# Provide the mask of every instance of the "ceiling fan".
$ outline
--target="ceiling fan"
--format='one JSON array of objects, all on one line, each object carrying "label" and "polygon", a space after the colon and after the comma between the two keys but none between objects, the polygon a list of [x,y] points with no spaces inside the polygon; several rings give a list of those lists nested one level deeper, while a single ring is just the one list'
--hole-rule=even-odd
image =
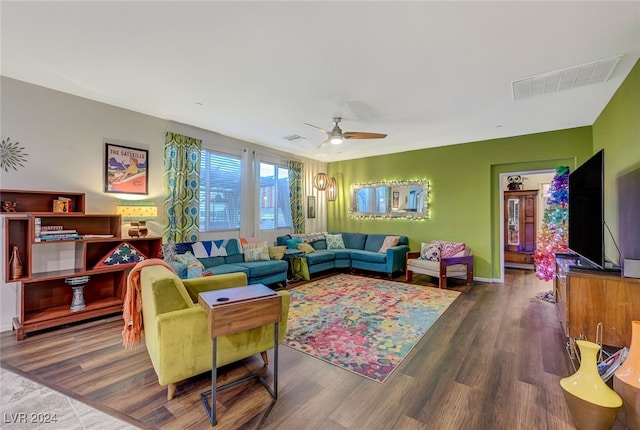
[{"label": "ceiling fan", "polygon": [[344,140],[351,139],[374,139],[385,138],[387,134],[363,132],[357,132],[351,131],[343,132],[339,125],[342,119],[341,117],[334,117],[333,122],[334,126],[332,130],[327,130],[317,126],[305,122],[305,124],[323,131],[328,134],[328,138],[317,147],[320,148],[324,146],[328,143],[331,143],[337,145],[342,144]]}]

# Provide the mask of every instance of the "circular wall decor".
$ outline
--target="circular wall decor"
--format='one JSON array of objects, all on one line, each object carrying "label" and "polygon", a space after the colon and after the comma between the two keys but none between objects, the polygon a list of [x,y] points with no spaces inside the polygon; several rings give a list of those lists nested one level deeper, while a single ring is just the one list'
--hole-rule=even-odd
[{"label": "circular wall decor", "polygon": [[5,141],[3,138],[0,148],[0,169],[4,169],[8,173],[10,168],[17,171],[19,167],[24,167],[24,163],[28,160],[25,158],[29,155],[24,152],[26,148],[19,146],[19,142],[11,142],[8,136]]}]

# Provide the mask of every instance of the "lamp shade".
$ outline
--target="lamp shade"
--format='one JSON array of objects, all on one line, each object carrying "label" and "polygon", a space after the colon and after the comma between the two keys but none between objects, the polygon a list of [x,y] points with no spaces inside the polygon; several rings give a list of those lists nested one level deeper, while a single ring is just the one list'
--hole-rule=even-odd
[{"label": "lamp shade", "polygon": [[324,173],[319,173],[314,177],[313,182],[313,184],[316,189],[321,190],[326,190],[329,184],[329,180],[328,176]]},{"label": "lamp shade", "polygon": [[330,201],[335,201],[337,198],[338,190],[337,185],[337,181],[335,177],[331,177],[329,180],[327,191],[327,200]]},{"label": "lamp shade", "polygon": [[123,221],[145,221],[157,218],[157,207],[151,202],[124,202],[116,208],[116,213],[122,216]]}]

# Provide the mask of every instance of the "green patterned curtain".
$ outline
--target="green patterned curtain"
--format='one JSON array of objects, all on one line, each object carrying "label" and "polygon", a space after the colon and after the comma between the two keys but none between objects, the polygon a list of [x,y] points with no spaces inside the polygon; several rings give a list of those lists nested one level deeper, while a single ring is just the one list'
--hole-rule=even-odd
[{"label": "green patterned curtain", "polygon": [[291,213],[293,225],[293,233],[305,233],[304,193],[304,164],[300,162],[288,160],[289,181],[290,187],[290,197]]},{"label": "green patterned curtain", "polygon": [[178,134],[167,132],[165,138],[163,186],[165,195],[164,208],[167,222],[163,230],[163,239],[165,243],[196,242],[199,238],[199,204],[201,140]]}]

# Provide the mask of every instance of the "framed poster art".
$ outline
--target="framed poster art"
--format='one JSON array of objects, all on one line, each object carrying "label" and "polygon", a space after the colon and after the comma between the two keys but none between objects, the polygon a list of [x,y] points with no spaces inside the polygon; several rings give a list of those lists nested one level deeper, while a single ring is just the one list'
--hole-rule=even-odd
[{"label": "framed poster art", "polygon": [[314,196],[308,196],[307,199],[307,218],[316,218],[316,197]]},{"label": "framed poster art", "polygon": [[105,193],[148,194],[148,150],[129,147],[105,142]]}]

